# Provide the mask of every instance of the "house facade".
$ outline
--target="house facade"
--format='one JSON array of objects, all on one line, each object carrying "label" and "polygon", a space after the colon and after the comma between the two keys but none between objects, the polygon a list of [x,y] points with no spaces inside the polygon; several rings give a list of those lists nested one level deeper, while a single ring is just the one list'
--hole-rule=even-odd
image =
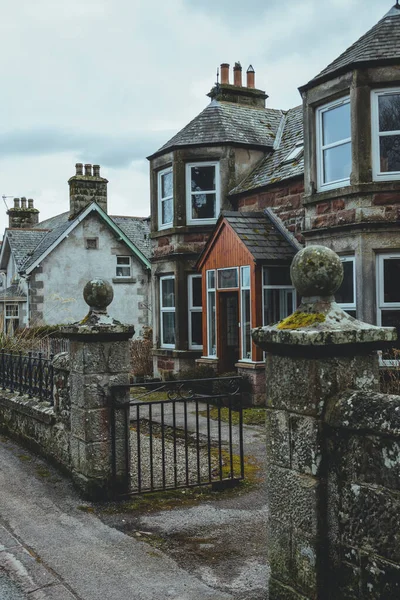
[{"label": "house facade", "polygon": [[150,244],[148,219],[108,215],[107,200],[107,180],[100,176],[100,166],[84,165],[77,163],[75,175],[69,179],[70,207],[68,211],[39,223],[39,211],[33,207],[33,200],[15,198],[13,207],[8,210],[9,226],[5,232],[0,257],[0,268],[4,271],[3,288],[0,294],[0,311],[3,321],[3,328],[7,331],[26,326],[62,324],[80,320],[87,310],[82,294],[82,290],[87,281],[94,277],[103,277],[112,283],[114,290],[113,315],[122,322],[135,324],[137,335],[145,327],[151,324],[149,291],[150,269]]},{"label": "house facade", "polygon": [[[249,329],[284,318],[297,304],[289,277],[289,264],[298,244],[323,244],[338,252],[344,265],[344,281],[336,296],[339,304],[353,316],[370,323],[400,327],[400,7],[396,4],[376,25],[315,78],[301,88],[302,105],[287,111],[265,108],[266,93],[254,88],[254,69],[248,68],[246,86],[242,85],[240,65],[235,64],[233,86],[229,82],[229,65],[221,64],[221,82],[210,91],[211,102],[206,109],[150,158],[152,187],[151,224],[153,243],[152,265],[154,308],[154,364],[156,373],[175,371],[192,362],[212,364],[219,373],[233,369],[250,374],[255,383],[264,359],[251,342]],[[274,247],[275,235],[282,241]]]}]

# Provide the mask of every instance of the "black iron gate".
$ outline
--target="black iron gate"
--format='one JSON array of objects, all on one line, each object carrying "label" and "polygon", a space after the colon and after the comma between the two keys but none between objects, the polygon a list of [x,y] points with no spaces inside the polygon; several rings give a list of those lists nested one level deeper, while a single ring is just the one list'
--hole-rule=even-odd
[{"label": "black iron gate", "polygon": [[221,378],[149,383],[131,385],[129,407],[119,405],[116,398],[112,408],[113,472],[116,477],[116,448],[115,443],[117,415],[124,414],[130,437],[125,450],[125,463],[126,473],[130,473],[130,489],[133,494],[206,485],[212,485],[214,489],[236,485],[244,476],[242,397],[242,377]]}]

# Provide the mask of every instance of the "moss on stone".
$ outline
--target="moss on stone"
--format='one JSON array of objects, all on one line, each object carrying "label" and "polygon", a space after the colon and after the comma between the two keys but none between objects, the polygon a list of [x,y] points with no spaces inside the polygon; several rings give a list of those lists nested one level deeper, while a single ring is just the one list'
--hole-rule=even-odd
[{"label": "moss on stone", "polygon": [[321,313],[306,313],[297,311],[291,315],[278,323],[277,328],[281,330],[287,329],[292,330],[311,326],[325,321],[325,315]]}]

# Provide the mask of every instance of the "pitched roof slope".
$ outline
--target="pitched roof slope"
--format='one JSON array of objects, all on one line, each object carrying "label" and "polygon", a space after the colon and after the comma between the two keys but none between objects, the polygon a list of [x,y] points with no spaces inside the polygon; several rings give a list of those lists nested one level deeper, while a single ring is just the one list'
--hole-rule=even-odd
[{"label": "pitched roof slope", "polygon": [[395,60],[400,58],[400,6],[395,5],[380,21],[337,58],[308,83],[299,90],[310,88],[321,80],[328,79],[337,71],[347,70],[352,67],[362,63],[371,62],[378,62],[388,60]]},{"label": "pitched roof slope", "polygon": [[246,178],[230,191],[230,195],[246,192],[254,189],[276,183],[283,180],[304,175],[304,158],[303,153],[298,157],[290,161],[286,160],[291,151],[303,140],[303,109],[301,105],[286,112],[281,138],[275,150],[271,151]]},{"label": "pitched roof slope", "polygon": [[241,212],[225,211],[222,215],[248,249],[256,261],[290,261],[298,250],[294,243],[289,242],[289,237],[282,235],[275,223],[270,217],[268,213],[258,212]]},{"label": "pitched roof slope", "polygon": [[110,217],[125,234],[139,249],[148,259],[151,255],[151,243],[150,234],[149,219],[147,218],[124,216],[112,216]]},{"label": "pitched roof slope", "polygon": [[29,229],[6,229],[6,235],[12,252],[18,267],[19,267],[23,264],[27,257],[31,255],[42,240],[48,234],[47,230]]},{"label": "pitched roof slope", "polygon": [[226,143],[268,147],[272,148],[282,115],[282,111],[274,109],[251,107],[234,103],[212,100],[204,110],[148,159],[152,158],[174,148],[184,146],[222,144]]}]

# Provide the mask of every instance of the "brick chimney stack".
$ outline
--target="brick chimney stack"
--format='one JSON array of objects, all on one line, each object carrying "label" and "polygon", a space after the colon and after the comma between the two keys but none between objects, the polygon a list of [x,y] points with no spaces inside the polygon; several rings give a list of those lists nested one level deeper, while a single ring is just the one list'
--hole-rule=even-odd
[{"label": "brick chimney stack", "polygon": [[213,100],[229,102],[260,108],[265,108],[265,101],[268,97],[265,91],[255,88],[255,69],[250,64],[246,72],[246,86],[242,82],[242,68],[240,62],[236,62],[233,68],[233,73],[234,79],[233,84],[229,84],[229,63],[224,63],[220,64],[221,81],[219,85],[216,84],[207,95]]},{"label": "brick chimney stack", "polygon": [[21,228],[25,229],[34,228],[39,221],[39,212],[35,207],[34,209],[33,199],[28,199],[28,207],[26,197],[22,197],[20,198],[14,198],[14,207],[9,209],[6,214],[9,216],[9,228]]},{"label": "brick chimney stack", "polygon": [[83,163],[76,163],[76,174],[70,178],[68,182],[70,190],[70,219],[74,218],[91,203],[96,202],[107,214],[107,188],[108,180],[100,176],[100,165],[85,164],[83,173]]}]

